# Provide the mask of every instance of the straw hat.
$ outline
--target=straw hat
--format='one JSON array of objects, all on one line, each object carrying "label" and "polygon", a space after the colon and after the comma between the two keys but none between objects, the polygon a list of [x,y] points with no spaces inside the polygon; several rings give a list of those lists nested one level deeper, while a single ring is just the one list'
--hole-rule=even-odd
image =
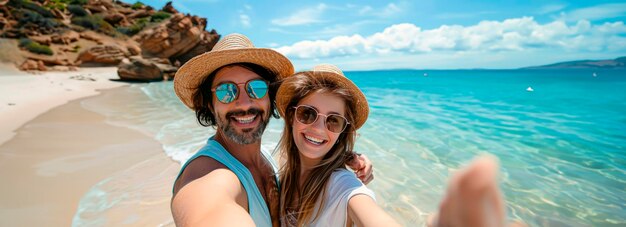
[{"label": "straw hat", "polygon": [[217,69],[228,64],[239,63],[252,63],[263,67],[277,75],[277,81],[293,74],[294,70],[292,63],[283,55],[271,49],[261,48],[256,48],[246,36],[234,33],[225,36],[219,41],[216,44],[211,51],[204,53],[193,58],[180,67],[175,75],[174,82],[174,89],[176,94],[183,103],[191,109],[194,109],[193,104],[193,95],[205,78]]},{"label": "straw hat", "polygon": [[[355,122],[349,122],[354,125],[355,130],[360,128],[364,124],[368,117],[369,111],[368,103],[363,93],[352,81],[348,79],[338,67],[330,64],[319,64],[309,71],[316,73],[311,75],[324,79],[332,81],[341,87],[347,89],[351,94],[353,98],[354,104]],[[285,117],[286,110],[294,94],[294,87],[290,85],[289,80],[297,78],[295,77],[288,77],[283,83],[278,90],[276,98],[276,105],[281,117]]]}]

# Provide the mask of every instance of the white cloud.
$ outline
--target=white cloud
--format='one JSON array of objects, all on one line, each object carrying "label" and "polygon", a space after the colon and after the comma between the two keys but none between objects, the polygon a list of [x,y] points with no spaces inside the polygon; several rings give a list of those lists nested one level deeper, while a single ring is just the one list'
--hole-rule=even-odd
[{"label": "white cloud", "polygon": [[592,21],[602,19],[609,19],[613,18],[626,16],[626,3],[615,3],[613,4],[604,4],[575,10],[565,13],[561,14],[562,19],[566,21],[570,21],[588,20]]},{"label": "white cloud", "polygon": [[313,8],[308,8],[299,10],[284,18],[279,18],[271,20],[271,23],[280,26],[289,26],[302,25],[314,23],[318,23],[322,22],[321,17],[322,13],[328,8],[326,4],[321,3]]},{"label": "white cloud", "polygon": [[[374,8],[368,5],[362,6],[358,9],[355,11],[359,14],[357,15],[366,16],[372,16],[382,18],[392,17],[397,15],[403,13],[403,9],[409,8],[406,2],[400,2],[398,3],[391,3],[387,4],[384,8],[378,9],[375,10]],[[357,7],[353,6],[352,6],[347,7],[351,10]]]},{"label": "white cloud", "polygon": [[241,14],[239,15],[240,19],[240,23],[245,27],[249,27],[251,26],[250,17],[248,15],[244,14]]},{"label": "white cloud", "polygon": [[380,13],[379,15],[385,17],[387,17],[395,15],[403,11],[402,10],[402,9],[395,4],[393,3],[389,3]]},{"label": "white cloud", "polygon": [[567,6],[564,4],[548,4],[550,5],[545,5],[540,8],[537,13],[540,14],[547,14],[556,12],[564,9]]},{"label": "white cloud", "polygon": [[358,10],[358,13],[361,15],[366,14],[372,11],[374,9],[370,6],[367,5]]},{"label": "white cloud", "polygon": [[398,53],[406,56],[422,53],[457,53],[461,52],[480,53],[513,52],[531,50],[542,50],[551,49],[566,52],[626,51],[626,27],[623,22],[606,23],[598,25],[592,25],[588,20],[581,20],[576,23],[569,23],[559,20],[544,24],[539,24],[531,16],[500,21],[483,21],[473,26],[445,25],[435,29],[425,30],[413,24],[407,23],[393,25],[386,28],[382,31],[366,37],[360,35],[344,36],[338,36],[326,40],[302,41],[289,46],[275,48],[280,52],[290,57],[298,59],[308,59],[370,55],[381,56],[394,53]]}]

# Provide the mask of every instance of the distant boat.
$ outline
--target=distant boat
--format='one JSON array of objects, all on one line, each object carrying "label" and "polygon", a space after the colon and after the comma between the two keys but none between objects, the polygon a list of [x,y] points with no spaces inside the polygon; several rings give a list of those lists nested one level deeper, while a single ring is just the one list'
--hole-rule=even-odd
[{"label": "distant boat", "polygon": [[426,73],[424,73],[423,76],[426,77],[429,75]]},{"label": "distant boat", "polygon": [[597,77],[597,74],[595,72],[591,75],[594,77]]},{"label": "distant boat", "polygon": [[529,92],[533,92],[535,90],[533,88],[529,86],[529,87],[525,90]]}]

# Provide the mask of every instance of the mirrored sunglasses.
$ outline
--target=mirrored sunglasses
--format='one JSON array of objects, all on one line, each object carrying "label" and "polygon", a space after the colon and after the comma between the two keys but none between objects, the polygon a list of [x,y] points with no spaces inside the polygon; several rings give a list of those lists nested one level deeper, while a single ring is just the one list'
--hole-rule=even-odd
[{"label": "mirrored sunglasses", "polygon": [[255,79],[247,81],[246,83],[238,83],[228,82],[222,83],[211,89],[215,94],[216,98],[221,102],[225,104],[231,103],[236,100],[239,94],[239,86],[244,85],[245,90],[249,97],[253,99],[260,99],[266,96],[268,92],[268,85],[267,81],[260,79]]}]

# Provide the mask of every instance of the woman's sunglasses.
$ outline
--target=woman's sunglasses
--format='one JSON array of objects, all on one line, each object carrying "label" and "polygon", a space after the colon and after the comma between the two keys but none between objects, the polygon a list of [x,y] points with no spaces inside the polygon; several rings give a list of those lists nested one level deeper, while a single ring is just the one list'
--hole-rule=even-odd
[{"label": "woman's sunglasses", "polygon": [[304,105],[299,106],[295,107],[295,117],[297,121],[303,124],[308,125],[313,124],[317,120],[320,115],[325,117],[325,125],[327,129],[331,132],[335,133],[339,133],[343,132],[349,123],[347,119],[341,115],[335,114],[331,114],[325,115],[320,113],[314,108],[310,106]]},{"label": "woman's sunglasses", "polygon": [[239,92],[238,86],[242,85],[246,85],[244,87],[249,97],[253,99],[260,99],[264,97],[268,92],[268,84],[265,80],[259,79],[254,79],[248,81],[244,83],[238,83],[228,82],[222,83],[211,89],[211,91],[215,92],[216,98],[222,103],[227,104],[232,102],[236,100],[238,96]]}]

